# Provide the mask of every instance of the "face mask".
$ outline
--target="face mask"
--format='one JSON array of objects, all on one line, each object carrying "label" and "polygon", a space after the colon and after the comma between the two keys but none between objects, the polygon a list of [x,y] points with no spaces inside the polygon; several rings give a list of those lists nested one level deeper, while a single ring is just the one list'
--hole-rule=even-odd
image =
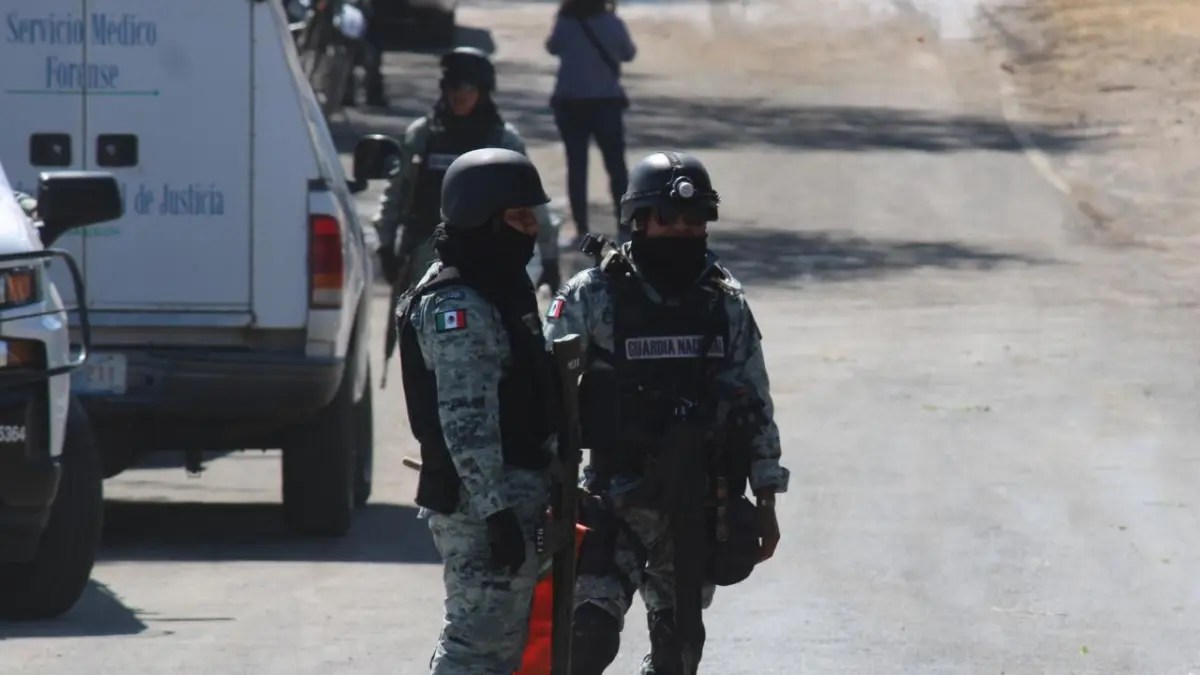
[{"label": "face mask", "polygon": [[536,241],[536,237],[522,233],[510,226],[501,223],[494,237],[494,248],[491,254],[501,269],[519,268],[523,270],[533,256]]},{"label": "face mask", "polygon": [[651,283],[670,291],[685,289],[693,284],[707,266],[707,237],[648,237],[642,232],[633,232],[631,240],[631,254],[637,267]]}]

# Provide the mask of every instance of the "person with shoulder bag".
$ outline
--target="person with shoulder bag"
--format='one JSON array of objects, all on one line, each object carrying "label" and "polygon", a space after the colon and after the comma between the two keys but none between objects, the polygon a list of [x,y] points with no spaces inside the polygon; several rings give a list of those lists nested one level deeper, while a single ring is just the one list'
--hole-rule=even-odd
[{"label": "person with shoulder bag", "polygon": [[636,50],[626,25],[616,14],[612,0],[562,0],[552,32],[546,42],[546,50],[560,60],[554,92],[551,101],[556,123],[565,147],[569,201],[577,232],[571,246],[577,246],[589,229],[587,202],[588,155],[590,143],[593,137],[601,152],[608,177],[614,216],[622,241],[629,236],[619,225],[619,202],[628,182],[625,153],[624,111],[629,107],[629,101],[620,82],[621,64],[634,60]]}]

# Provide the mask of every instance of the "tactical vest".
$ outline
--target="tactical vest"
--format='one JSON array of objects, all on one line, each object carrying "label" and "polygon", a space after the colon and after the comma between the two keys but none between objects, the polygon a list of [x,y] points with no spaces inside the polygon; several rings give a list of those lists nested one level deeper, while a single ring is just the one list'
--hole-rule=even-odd
[{"label": "tactical vest", "polygon": [[[669,422],[682,406],[699,403],[708,390],[713,368],[730,358],[730,326],[725,310],[725,291],[714,284],[711,275],[672,304],[659,304],[650,299],[622,261],[611,263],[604,268],[610,279],[613,317],[613,353],[593,348],[588,369],[580,381],[581,421],[585,447],[592,448],[592,465],[601,481],[615,474],[635,476],[644,475],[647,460],[655,456]],[[698,357],[703,351],[707,355],[702,364]]]},{"label": "tactical vest", "polygon": [[[558,414],[553,361],[546,351],[536,309],[531,318],[501,315],[512,353],[511,366],[501,377],[498,394],[503,459],[506,466],[534,470],[548,467],[550,456],[543,446],[546,439],[557,428]],[[453,464],[442,430],[438,407],[436,375],[425,366],[415,330],[409,320],[409,310],[425,295],[450,285],[469,286],[490,300],[489,294],[458,277],[439,281],[436,277],[404,294],[397,307],[395,319],[398,325],[402,374],[410,428],[420,445],[422,464],[415,503],[433,511],[446,514],[454,512],[458,504],[461,481]]]},{"label": "tactical vest", "polygon": [[477,134],[456,134],[448,132],[435,118],[431,117],[426,119],[430,130],[423,159],[418,170],[411,203],[405,225],[421,235],[431,234],[441,219],[441,192],[446,170],[457,157],[472,150],[499,145],[504,131],[503,124],[499,123],[483,137]]}]

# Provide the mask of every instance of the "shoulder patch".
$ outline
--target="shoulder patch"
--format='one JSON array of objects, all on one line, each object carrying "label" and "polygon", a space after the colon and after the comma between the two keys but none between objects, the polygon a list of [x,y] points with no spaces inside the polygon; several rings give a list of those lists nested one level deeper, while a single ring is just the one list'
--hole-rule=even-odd
[{"label": "shoulder patch", "polygon": [[435,313],[435,326],[438,333],[467,329],[467,311],[464,309],[455,309]]},{"label": "shoulder patch", "polygon": [[566,300],[561,297],[556,297],[551,303],[545,316],[550,319],[560,319],[565,309]]},{"label": "shoulder patch", "polygon": [[433,301],[435,306],[443,302],[453,300],[460,300],[466,297],[464,290],[458,289],[460,290],[450,290],[437,293],[434,297]]}]

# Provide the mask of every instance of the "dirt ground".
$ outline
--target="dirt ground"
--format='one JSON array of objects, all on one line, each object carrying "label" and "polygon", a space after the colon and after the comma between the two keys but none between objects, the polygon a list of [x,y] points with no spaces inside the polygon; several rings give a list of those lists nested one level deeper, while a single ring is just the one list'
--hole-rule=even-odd
[{"label": "dirt ground", "polygon": [[1021,7],[1013,7],[993,13],[1011,57],[1005,68],[1012,75],[1024,113],[1044,122],[1067,122],[1099,139],[1089,150],[1055,166],[1092,209],[1099,224],[1124,239],[1191,257],[1200,241],[1200,223],[1195,215],[1200,203],[1200,3],[1190,0],[1035,0]]}]

